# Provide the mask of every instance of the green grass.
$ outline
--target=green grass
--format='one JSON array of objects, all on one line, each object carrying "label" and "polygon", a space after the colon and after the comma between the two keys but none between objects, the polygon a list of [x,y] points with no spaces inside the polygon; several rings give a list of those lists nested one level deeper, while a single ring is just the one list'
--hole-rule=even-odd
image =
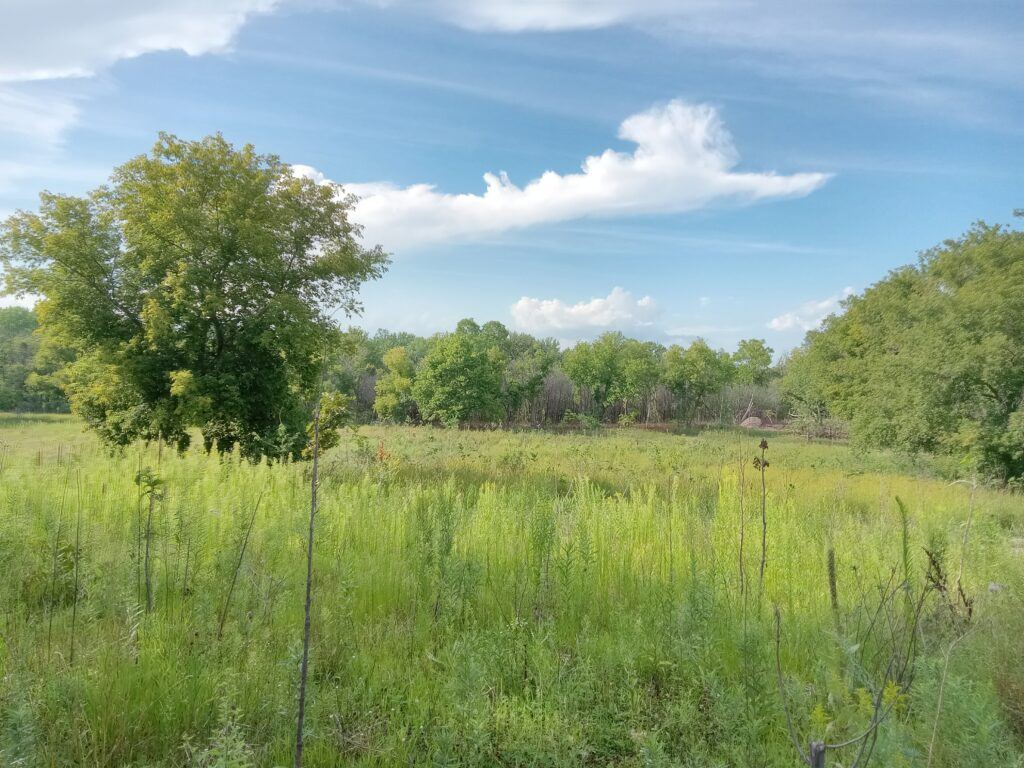
[{"label": "green grass", "polygon": [[[839,741],[862,730],[871,715],[870,673],[856,664],[851,628],[873,608],[877,586],[906,567],[915,590],[925,585],[925,548],[935,551],[955,584],[969,507],[970,489],[949,483],[949,466],[768,434],[768,560],[763,599],[757,597],[760,550],[760,476],[752,464],[761,435],[724,431],[681,436],[622,429],[596,435],[451,431],[365,426],[324,457],[317,534],[306,765],[796,766],[776,681],[772,608],[780,607],[785,685],[801,740]],[[137,447],[111,457],[70,417],[0,417],[0,659],[0,764],[32,766],[290,766],[301,639],[309,481],[307,465],[253,465],[231,458]],[[911,686],[886,694],[893,710],[880,728],[873,765],[926,765],[941,684],[943,700],[931,766],[1024,766],[1024,505],[1020,497],[979,489],[963,568],[965,593],[974,599],[970,633],[952,650],[943,683],[945,652],[962,631],[941,593],[931,592],[918,630],[922,644]],[[145,613],[143,539],[148,503],[133,480],[142,465],[163,479],[150,536],[153,611]],[[842,634],[830,608],[826,552],[835,548]],[[217,628],[256,502],[260,502],[220,638]],[[746,595],[740,593],[739,531],[743,521]],[[829,753],[829,765],[848,765],[856,750]],[[896,496],[908,508],[905,545]],[[866,641],[884,647],[878,632]]]}]

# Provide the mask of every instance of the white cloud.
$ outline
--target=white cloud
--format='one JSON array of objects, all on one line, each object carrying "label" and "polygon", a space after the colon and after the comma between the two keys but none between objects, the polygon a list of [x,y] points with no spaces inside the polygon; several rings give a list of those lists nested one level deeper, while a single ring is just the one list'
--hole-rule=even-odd
[{"label": "white cloud", "polygon": [[[805,196],[821,186],[830,176],[820,173],[777,174],[773,172],[737,172],[738,153],[715,107],[675,100],[628,117],[619,127],[618,138],[638,145],[631,154],[610,149],[584,159],[580,172],[565,175],[549,170],[520,188],[503,173],[484,173],[484,194],[451,194],[438,191],[432,184],[418,184],[403,188],[383,183],[345,185],[345,190],[360,197],[352,217],[365,228],[367,241],[380,242],[389,249],[455,240],[466,240],[526,227],[590,217],[618,217],[641,214],[687,212],[718,203],[746,204],[762,200]],[[322,174],[306,166],[297,166],[296,172],[327,184]]]},{"label": "white cloud", "polygon": [[176,50],[195,55],[225,50],[238,30],[252,14],[270,12],[280,0],[89,0],[7,0],[4,4],[4,22],[0,29],[0,83],[92,75],[117,61],[155,51]]},{"label": "white cloud", "polygon": [[[1019,16],[1011,6],[965,17],[955,3],[945,7],[934,4],[926,15],[914,4],[865,4],[851,0],[823,3],[813,0],[779,0],[769,3],[733,0],[547,0],[418,0],[416,7],[426,9],[450,23],[469,29],[500,32],[561,31],[630,25],[689,44],[709,44],[784,55],[794,60],[812,58],[832,62],[832,75],[852,74],[850,64],[872,62],[887,70],[913,70],[926,75],[928,66],[946,73],[965,74],[964,69],[991,76],[1001,71],[1003,77],[1021,70],[1016,39],[1019,34]],[[409,0],[391,0],[387,5],[413,5]]]},{"label": "white cloud", "polygon": [[32,309],[40,297],[32,295],[22,296],[0,296],[0,307],[13,307],[15,306]]},{"label": "white cloud", "polygon": [[79,113],[78,107],[72,99],[58,94],[34,94],[17,87],[0,87],[0,133],[38,142],[51,143],[59,141],[66,129],[76,121]]},{"label": "white cloud", "polygon": [[774,79],[785,78],[849,94],[859,99],[866,97],[967,122],[1005,124],[1013,115],[977,93],[980,86],[995,86],[1019,92],[1024,81],[1024,57],[1020,57],[1021,17],[1018,3],[986,3],[981,13],[962,3],[886,3],[866,3],[855,0],[776,0],[760,3],[749,0],[469,0],[363,0],[432,14],[449,23],[470,30],[507,33],[568,31],[628,25],[680,47],[701,51],[766,73]]},{"label": "white cloud", "polygon": [[253,15],[273,11],[280,0],[82,0],[5,0],[0,28],[0,137],[16,138],[30,145],[16,151],[9,148],[4,152],[9,159],[45,154],[59,146],[66,132],[78,121],[82,82],[70,79],[68,87],[59,92],[47,87],[70,78],[87,78],[122,60],[157,51],[178,50],[192,56],[225,51],[242,25]]},{"label": "white cloud", "polygon": [[659,312],[656,302],[649,295],[637,299],[628,291],[615,286],[607,296],[569,304],[559,299],[520,298],[510,309],[515,324],[523,330],[535,333],[637,328],[650,325]]},{"label": "white cloud", "polygon": [[833,295],[821,300],[811,301],[802,305],[797,309],[778,316],[770,320],[766,326],[777,331],[784,331],[798,329],[808,331],[817,328],[823,322],[826,317],[840,309],[842,301],[854,293],[854,289],[850,287],[845,287],[840,294]]}]

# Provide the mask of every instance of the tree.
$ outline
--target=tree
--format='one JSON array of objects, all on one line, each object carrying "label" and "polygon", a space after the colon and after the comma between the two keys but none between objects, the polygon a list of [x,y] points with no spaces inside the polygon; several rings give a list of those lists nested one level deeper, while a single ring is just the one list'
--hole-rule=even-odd
[{"label": "tree", "polygon": [[386,369],[377,379],[374,409],[378,416],[383,419],[398,422],[403,422],[415,417],[417,413],[415,401],[413,397],[414,367],[405,347],[393,347],[383,354],[383,362]]},{"label": "tree", "polygon": [[[797,423],[812,427],[820,427],[829,416],[828,404],[824,389],[825,383],[822,378],[823,369],[820,361],[815,358],[820,348],[809,343],[788,353],[782,363],[782,375],[780,383],[782,397],[787,401],[791,408],[791,415]],[[812,331],[809,335],[811,339],[816,332]]]},{"label": "tree", "polygon": [[413,396],[424,419],[452,426],[474,420],[490,421],[500,419],[503,412],[501,387],[504,359],[495,348],[485,348],[469,328],[442,336],[433,345],[422,362],[416,375],[412,390]]},{"label": "tree", "polygon": [[613,401],[613,392],[620,375],[621,355],[626,339],[620,332],[605,332],[593,342],[581,342],[571,349],[567,350],[563,356],[563,368],[577,390],[585,390],[589,392],[598,416],[602,417],[609,404]]},{"label": "tree", "polygon": [[463,319],[456,330],[470,334],[484,350],[489,350],[492,355],[500,355],[504,362],[501,390],[506,420],[511,421],[529,403],[538,396],[546,378],[559,356],[558,343],[553,339],[539,340],[528,334],[511,332],[499,321],[490,321],[479,327],[472,319]]},{"label": "tree", "polygon": [[667,349],[663,358],[663,381],[677,399],[680,419],[692,423],[700,407],[704,405],[709,397],[722,391],[731,379],[733,371],[731,359],[726,352],[712,350],[704,340],[698,338],[686,348],[674,345]]},{"label": "tree", "polygon": [[612,400],[621,402],[624,413],[628,413],[631,405],[642,411],[645,419],[649,417],[649,404],[652,393],[660,381],[662,371],[661,359],[662,347],[652,342],[643,342],[633,339],[626,339],[619,351],[617,364],[618,374],[611,387],[610,396]]},{"label": "tree", "polygon": [[979,223],[961,237],[921,254],[917,264],[898,269],[860,295],[847,299],[844,313],[827,319],[821,332],[810,335],[804,345],[807,363],[831,412],[848,421],[852,437],[861,443],[913,450],[947,451],[965,456],[979,470],[1004,480],[1024,476],[1024,233]]},{"label": "tree", "polygon": [[61,392],[51,384],[47,375],[52,369],[51,361],[59,359],[57,351],[43,345],[43,340],[37,332],[38,324],[33,311],[22,307],[0,308],[0,410],[54,411],[66,408],[66,403]]},{"label": "tree", "polygon": [[503,393],[507,420],[513,419],[525,409],[532,406],[541,393],[547,378],[560,356],[558,342],[554,339],[537,339],[527,334],[511,333],[505,346],[505,367],[503,379]]},{"label": "tree", "polygon": [[[38,311],[44,334],[71,349],[78,357],[59,374],[74,410],[111,445],[162,436],[186,447],[189,427],[201,429],[206,446],[227,450],[237,445],[248,458],[287,452],[298,457],[304,445],[308,406],[318,388],[324,352],[337,332],[329,314],[333,309],[353,313],[360,308],[356,295],[361,282],[381,276],[388,259],[380,249],[360,246],[358,226],[347,218],[353,201],[329,186],[293,176],[290,167],[274,156],[257,154],[249,144],[236,150],[219,135],[189,142],[162,133],[153,150],[116,168],[108,185],[79,198],[42,192],[39,213],[19,212],[5,221],[0,238],[8,293],[43,295]],[[281,431],[289,437],[282,448]]]},{"label": "tree", "polygon": [[735,381],[740,384],[761,386],[767,383],[771,377],[771,369],[774,350],[766,345],[765,341],[761,339],[746,339],[740,341],[736,351],[731,358],[735,371]]}]

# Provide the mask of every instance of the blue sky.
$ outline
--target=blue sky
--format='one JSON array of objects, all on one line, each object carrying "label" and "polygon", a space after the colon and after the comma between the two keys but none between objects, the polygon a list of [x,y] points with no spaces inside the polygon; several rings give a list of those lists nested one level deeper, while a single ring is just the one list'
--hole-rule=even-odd
[{"label": "blue sky", "polygon": [[40,188],[78,194],[102,182],[114,165],[150,147],[160,129],[193,138],[214,132],[280,156],[314,178],[341,183],[362,197],[355,216],[395,258],[387,276],[364,289],[363,325],[430,333],[469,315],[569,341],[613,329],[667,343],[701,336],[728,349],[740,338],[762,337],[779,351],[790,348],[851,289],[858,291],[978,219],[1005,223],[1024,202],[1024,4],[1000,3],[608,2],[601,0],[392,0],[388,2],[289,0],[92,0],[88,3],[11,1],[0,36],[0,214],[34,206]]}]

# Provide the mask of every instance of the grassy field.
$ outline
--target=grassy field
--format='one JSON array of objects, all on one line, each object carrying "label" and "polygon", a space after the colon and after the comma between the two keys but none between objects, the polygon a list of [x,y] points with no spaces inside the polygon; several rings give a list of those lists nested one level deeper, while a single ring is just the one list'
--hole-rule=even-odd
[{"label": "grassy field", "polygon": [[[317,534],[306,765],[791,766],[799,764],[786,724],[785,700],[800,742],[854,738],[877,716],[872,764],[883,766],[1024,766],[1024,499],[951,482],[955,467],[770,434],[765,477],[753,463],[762,435],[724,431],[685,436],[621,429],[593,435],[448,431],[427,428],[363,427],[323,457]],[[292,763],[310,484],[307,465],[251,465],[238,459],[139,446],[111,457],[71,418],[6,416],[0,424],[0,763],[6,766],[284,766]],[[829,752],[828,765],[851,765],[860,745]],[[767,561],[760,579],[762,500],[767,516]],[[899,680],[890,662],[904,648],[908,662]],[[834,550],[834,591],[830,589],[828,550]],[[782,622],[776,658],[775,606]],[[141,467],[153,482],[136,484]]]}]

